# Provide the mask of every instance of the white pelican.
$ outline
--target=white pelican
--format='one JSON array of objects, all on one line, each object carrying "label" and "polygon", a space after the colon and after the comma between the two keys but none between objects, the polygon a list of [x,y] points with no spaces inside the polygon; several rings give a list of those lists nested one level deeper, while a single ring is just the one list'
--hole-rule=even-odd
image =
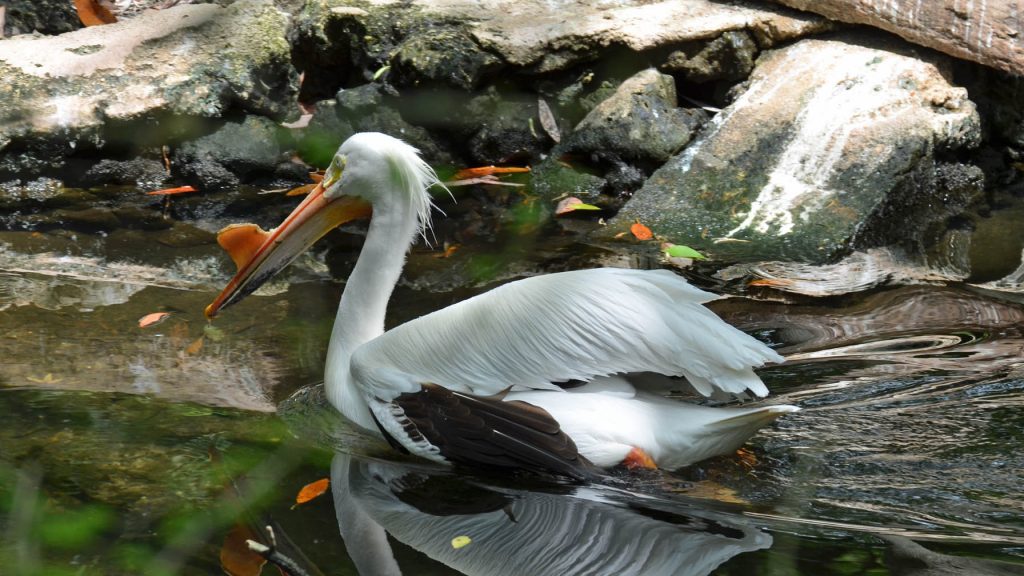
[{"label": "white pelican", "polygon": [[334,407],[361,427],[385,437],[396,448],[442,463],[543,471],[583,480],[595,469],[619,465],[676,468],[713,456],[732,452],[759,428],[797,407],[784,405],[743,408],[714,408],[673,401],[650,391],[681,375],[701,395],[764,396],[769,392],[751,368],[784,359],[765,345],[722,321],[702,304],[716,298],[667,270],[589,269],[518,280],[384,332],[385,310],[411,244],[429,228],[432,203],[428,190],[439,180],[413,147],[382,133],[359,133],[342,143],[320,183],[277,229],[267,232],[252,224],[228,226],[217,237],[239,269],[205,313],[209,317],[245,297],[330,230],[353,218],[371,217],[365,243],[341,297],[327,355],[324,389]]}]

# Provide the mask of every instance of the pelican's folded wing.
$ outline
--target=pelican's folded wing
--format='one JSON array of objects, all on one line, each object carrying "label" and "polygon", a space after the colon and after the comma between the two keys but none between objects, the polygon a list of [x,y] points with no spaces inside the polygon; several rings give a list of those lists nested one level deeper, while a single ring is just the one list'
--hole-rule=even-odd
[{"label": "pelican's folded wing", "polygon": [[392,400],[399,394],[419,391],[421,382],[434,382],[452,390],[488,396],[506,389],[558,389],[556,383],[618,373],[649,372],[685,377],[705,397],[715,393],[767,395],[767,389],[751,369],[767,362],[782,362],[782,358],[765,345],[721,320],[702,304],[717,297],[694,287],[666,269],[645,271],[603,268],[546,275],[519,280],[401,325],[357,349],[352,357],[351,374],[364,390],[382,400]]}]

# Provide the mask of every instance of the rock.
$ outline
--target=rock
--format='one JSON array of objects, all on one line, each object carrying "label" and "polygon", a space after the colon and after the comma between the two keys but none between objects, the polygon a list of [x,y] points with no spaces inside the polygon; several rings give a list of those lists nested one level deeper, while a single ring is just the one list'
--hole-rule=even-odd
[{"label": "rock", "polygon": [[369,131],[382,132],[400,138],[419,149],[424,158],[430,163],[439,164],[451,163],[451,156],[426,129],[406,121],[397,108],[400,103],[399,99],[387,97],[379,92],[381,86],[374,84],[367,84],[339,91],[335,100],[320,101],[307,128],[295,129],[299,150],[303,159],[315,166],[326,167],[342,142],[354,133]]},{"label": "rock", "polygon": [[929,550],[906,537],[894,535],[883,535],[879,537],[889,543],[889,547],[886,551],[886,565],[892,568],[895,572],[904,576],[954,576],[968,574],[975,576],[1011,576],[1021,574],[1021,564],[981,558],[973,558],[942,554]]},{"label": "rock", "polygon": [[465,108],[461,122],[470,134],[467,143],[468,160],[473,164],[482,165],[514,163],[520,165],[532,165],[538,162],[547,150],[550,140],[541,127],[538,115],[537,99],[521,93],[500,93],[492,88],[486,94],[473,98]]},{"label": "rock", "polygon": [[[102,128],[106,123],[120,123],[121,130],[130,133],[133,121],[142,126],[156,118],[176,115],[201,118],[216,118],[230,108],[279,117],[291,110],[289,100],[295,89],[295,73],[290,64],[290,48],[284,36],[290,19],[269,0],[242,0],[224,8],[213,4],[187,5],[144,13],[135,18],[108,25],[86,28],[54,37],[17,37],[0,42],[0,102],[0,151],[17,150],[12,141],[58,141],[67,147],[59,151],[61,156],[103,147]],[[4,172],[38,171],[38,166],[5,166]]]},{"label": "rock", "polygon": [[88,186],[93,186],[106,184],[127,185],[132,185],[142,189],[154,190],[160,188],[168,177],[163,163],[157,160],[142,158],[136,158],[131,160],[114,160],[108,159],[102,160],[89,168],[82,177],[83,183]]},{"label": "rock", "polygon": [[717,80],[737,81],[746,78],[754,67],[754,60],[759,50],[752,36],[744,31],[729,31],[707,43],[696,43],[693,47],[672,52],[660,69],[678,74],[686,81],[696,83],[704,83]]},{"label": "rock", "polygon": [[[810,39],[761,55],[745,93],[716,117],[700,139],[657,171],[601,234],[612,236],[638,219],[669,240],[708,250],[715,258],[749,260],[799,260],[816,263],[834,260],[852,248],[868,248],[884,239],[860,231],[879,230],[908,218],[916,222],[949,215],[938,203],[946,193],[955,195],[959,206],[971,196],[976,174],[935,172],[934,154],[972,147],[980,140],[980,121],[974,106],[963,89],[951,86],[944,75],[946,60],[939,55],[916,56],[898,42],[857,33],[829,40]],[[914,180],[952,186],[932,192],[931,200],[911,201],[905,206],[916,213],[888,210],[884,220],[878,216],[883,207],[899,205],[902,191],[915,189]]]},{"label": "rock", "polygon": [[549,158],[532,169],[532,181],[533,191],[549,202],[553,202],[557,198],[572,196],[578,197],[585,203],[594,203],[600,201],[600,196],[606,184],[606,180],[599,176],[575,169],[562,164],[553,158]]},{"label": "rock", "polygon": [[453,27],[446,29],[433,29],[428,33],[413,34],[399,46],[393,58],[391,76],[396,86],[418,86],[422,84],[442,85],[467,90],[475,89],[487,75],[495,72],[501,65],[500,59],[484,49],[472,39],[465,29]]},{"label": "rock", "polygon": [[340,87],[368,82],[385,65],[392,66],[382,80],[401,88],[448,86],[462,90],[471,89],[510,70],[520,74],[544,74],[599,60],[602,56],[621,47],[638,54],[690,42],[702,43],[731,31],[742,31],[754,37],[762,47],[830,29],[831,24],[824,18],[779,7],[758,5],[749,1],[723,3],[710,0],[663,0],[639,5],[588,0],[572,3],[570,16],[565,6],[540,0],[525,0],[497,5],[466,0],[443,2],[387,2],[355,8],[340,0],[307,2],[292,32],[296,66],[306,74],[303,84],[304,101],[323,99]]},{"label": "rock", "polygon": [[908,41],[935,49],[950,55],[976,62],[1018,75],[1024,74],[1024,46],[1020,41],[1021,26],[1018,3],[1010,0],[997,0],[993,2],[964,3],[924,2],[917,0],[897,0],[885,3],[864,2],[857,0],[774,0],[781,4],[819,14],[838,21],[873,26],[898,35]]},{"label": "rock", "polygon": [[565,153],[596,156],[602,159],[611,159],[649,165],[663,163],[690,141],[705,119],[704,111],[678,109],[674,79],[653,69],[647,69],[631,77],[621,84],[613,94],[588,113],[561,146]]},{"label": "rock", "polygon": [[622,46],[637,52],[713,37],[729,31],[748,30],[765,46],[826,30],[831,26],[822,18],[744,1],[724,3],[707,0],[667,0],[644,3],[610,3],[594,0],[574,3],[571,15],[540,0],[515,3],[479,16],[471,34],[481,46],[510,65],[540,73],[566,69],[583,62],[594,60],[608,46]]},{"label": "rock", "polygon": [[5,0],[5,19],[0,20],[5,23],[0,30],[0,38],[35,32],[49,35],[60,34],[82,28],[82,24],[71,2],[64,0]]},{"label": "rock", "polygon": [[273,176],[278,165],[288,160],[284,153],[291,144],[291,139],[285,130],[271,120],[257,116],[247,116],[241,123],[229,122],[213,133],[184,144],[173,153],[172,168],[177,176],[204,190],[214,190]]}]

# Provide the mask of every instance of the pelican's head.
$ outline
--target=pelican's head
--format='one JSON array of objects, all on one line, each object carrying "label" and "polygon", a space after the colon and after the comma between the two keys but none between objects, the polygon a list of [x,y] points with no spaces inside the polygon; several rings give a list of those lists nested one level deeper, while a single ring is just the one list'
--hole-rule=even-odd
[{"label": "pelican's head", "polygon": [[438,181],[434,171],[419,156],[415,148],[393,137],[379,133],[358,133],[347,139],[338,149],[322,180],[293,212],[275,229],[266,232],[254,224],[229,225],[218,233],[218,243],[230,254],[238,269],[236,273],[216,299],[205,310],[206,317],[213,318],[222,309],[249,295],[329,231],[353,219],[368,218],[375,209],[381,212],[400,210],[416,220],[422,232],[429,227],[431,200],[428,189]]}]

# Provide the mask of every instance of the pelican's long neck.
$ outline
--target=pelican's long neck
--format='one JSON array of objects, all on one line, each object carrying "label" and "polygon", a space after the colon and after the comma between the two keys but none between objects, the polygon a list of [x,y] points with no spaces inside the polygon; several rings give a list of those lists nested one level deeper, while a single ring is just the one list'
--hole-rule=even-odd
[{"label": "pelican's long neck", "polygon": [[377,432],[377,427],[371,416],[365,400],[352,380],[349,369],[351,355],[359,346],[383,334],[387,304],[401,273],[407,252],[419,226],[417,213],[405,195],[390,195],[384,205],[375,204],[366,239],[354,269],[343,292],[335,320],[328,350],[325,374],[325,386],[328,399],[344,416],[369,430]]}]

